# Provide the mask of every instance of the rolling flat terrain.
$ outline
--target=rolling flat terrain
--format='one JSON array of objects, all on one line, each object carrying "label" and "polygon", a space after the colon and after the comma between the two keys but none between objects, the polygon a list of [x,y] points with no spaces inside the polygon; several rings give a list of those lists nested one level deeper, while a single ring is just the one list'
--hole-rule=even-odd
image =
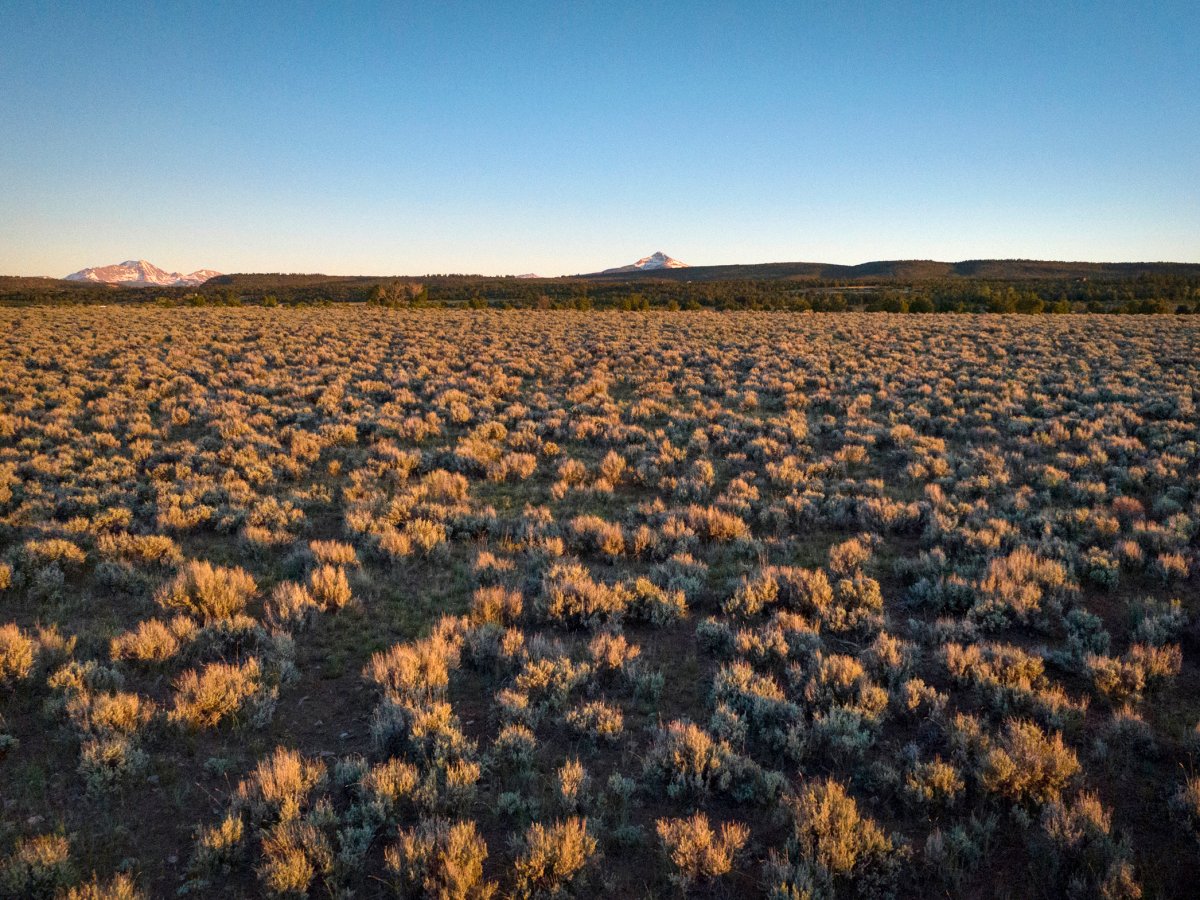
[{"label": "rolling flat terrain", "polygon": [[1200,860],[1200,558],[1199,322],[1190,317],[394,310],[356,305],[310,309],[0,308],[0,896],[340,896],[531,897],[554,896],[1186,896]]}]

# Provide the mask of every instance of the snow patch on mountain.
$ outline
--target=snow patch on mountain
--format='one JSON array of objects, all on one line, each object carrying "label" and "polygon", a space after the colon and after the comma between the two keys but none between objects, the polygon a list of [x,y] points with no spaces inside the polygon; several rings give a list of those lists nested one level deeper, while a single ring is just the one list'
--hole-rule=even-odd
[{"label": "snow patch on mountain", "polygon": [[639,260],[632,264],[603,270],[601,274],[683,268],[689,267],[687,264],[668,256],[660,250]]},{"label": "snow patch on mountain", "polygon": [[145,260],[127,260],[118,264],[99,267],[86,268],[66,276],[66,280],[114,284],[166,286],[195,286],[222,273],[209,269],[203,269],[187,274],[166,271],[157,267]]}]

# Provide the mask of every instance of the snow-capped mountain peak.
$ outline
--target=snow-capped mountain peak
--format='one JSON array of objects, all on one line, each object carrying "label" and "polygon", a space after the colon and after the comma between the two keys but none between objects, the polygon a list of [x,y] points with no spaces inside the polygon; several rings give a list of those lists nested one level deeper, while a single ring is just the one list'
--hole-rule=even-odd
[{"label": "snow-capped mountain peak", "polygon": [[668,256],[660,250],[632,264],[604,270],[601,274],[640,271],[648,271],[664,269],[687,268],[687,264]]},{"label": "snow-capped mountain peak", "polygon": [[175,272],[167,272],[144,260],[136,259],[124,261],[118,264],[84,269],[66,276],[66,280],[116,284],[168,286],[196,286],[221,273],[208,269],[201,269],[186,275]]}]

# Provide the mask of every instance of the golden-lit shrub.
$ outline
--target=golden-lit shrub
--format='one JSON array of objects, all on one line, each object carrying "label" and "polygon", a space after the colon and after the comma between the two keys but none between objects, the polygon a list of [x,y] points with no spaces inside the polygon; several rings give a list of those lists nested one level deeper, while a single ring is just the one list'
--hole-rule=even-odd
[{"label": "golden-lit shrub", "polygon": [[985,789],[1019,802],[1040,805],[1058,798],[1062,790],[1079,771],[1080,765],[1074,752],[1063,743],[1061,733],[1049,737],[1033,722],[1011,719],[1006,722],[999,745],[988,752],[983,761],[981,776]]},{"label": "golden-lit shrub", "polygon": [[780,589],[775,578],[769,573],[763,573],[753,579],[744,578],[732,596],[721,602],[721,607],[724,614],[743,617],[750,617],[760,614],[769,605],[777,600]]},{"label": "golden-lit shrub", "polygon": [[1043,559],[1026,547],[1019,547],[1007,556],[993,559],[979,585],[979,596],[972,611],[981,620],[999,622],[1010,617],[1024,622],[1030,615],[1041,610],[1044,600],[1060,595],[1071,587],[1064,565],[1056,561]]},{"label": "golden-lit shrub", "polygon": [[639,646],[629,643],[623,634],[615,634],[607,632],[600,632],[591,639],[588,646],[588,653],[598,673],[617,672],[623,670],[640,655],[641,650]]},{"label": "golden-lit shrub", "polygon": [[403,701],[416,703],[439,697],[449,684],[449,671],[458,665],[459,651],[455,643],[435,637],[410,644],[399,644],[372,656],[363,675]]},{"label": "golden-lit shrub", "polygon": [[56,834],[44,834],[19,839],[13,852],[0,863],[0,892],[12,897],[50,897],[65,889],[74,878],[74,870],[70,856],[70,847],[66,837]]},{"label": "golden-lit shrub", "polygon": [[197,627],[194,621],[184,616],[177,616],[168,623],[157,619],[142,620],[135,629],[113,638],[110,645],[110,655],[115,660],[120,659],[151,664],[163,664],[174,658],[182,645],[196,633]]},{"label": "golden-lit shrub", "polygon": [[176,610],[199,617],[206,622],[230,618],[244,611],[247,604],[257,591],[257,586],[253,578],[242,568],[231,569],[200,561],[194,561],[187,564],[179,574],[156,594],[156,602],[166,610]]},{"label": "golden-lit shrub", "polygon": [[86,553],[75,544],[70,541],[59,538],[27,541],[23,548],[24,553],[31,561],[42,564],[51,563],[61,563],[74,566],[81,566],[86,560]]},{"label": "golden-lit shrub", "polygon": [[549,570],[543,580],[542,590],[535,602],[535,608],[547,621],[566,626],[576,625],[597,626],[606,622],[618,622],[623,616],[630,601],[626,591],[619,586],[610,586],[593,579],[589,571],[582,565],[556,562]]},{"label": "golden-lit shrub", "polygon": [[350,566],[359,564],[356,551],[353,546],[342,542],[334,541],[321,541],[315,540],[309,542],[309,550],[320,566]]},{"label": "golden-lit shrub", "polygon": [[566,812],[578,812],[586,805],[587,797],[587,790],[590,783],[590,778],[580,759],[576,758],[567,760],[558,770],[555,778],[559,803]]},{"label": "golden-lit shrub", "polygon": [[285,581],[277,585],[264,605],[265,618],[273,627],[301,627],[307,623],[315,612],[320,609],[320,605],[310,592],[308,588],[295,582]]},{"label": "golden-lit shrub", "polygon": [[479,835],[474,822],[433,819],[422,822],[418,827],[400,831],[396,841],[384,850],[385,867],[398,882],[398,887],[403,895],[436,898],[440,900],[485,900],[495,894],[498,885],[484,880],[483,864],[488,855],[486,843]]},{"label": "golden-lit shrub", "polygon": [[598,516],[577,516],[568,525],[576,544],[586,551],[600,553],[612,559],[619,557],[624,553],[626,544],[624,534],[620,526],[606,521]]},{"label": "golden-lit shrub", "polygon": [[954,805],[965,790],[965,782],[956,767],[938,758],[927,762],[918,761],[908,768],[904,775],[901,791],[906,800],[921,805],[932,807],[949,807]]},{"label": "golden-lit shrub", "polygon": [[778,567],[768,570],[777,582],[780,602],[792,609],[810,614],[823,615],[833,603],[834,593],[828,578],[824,571],[785,567]]},{"label": "golden-lit shrub", "polygon": [[798,793],[784,797],[783,804],[790,820],[790,833],[784,855],[773,854],[767,865],[767,880],[774,890],[799,890],[807,884],[831,893],[873,884],[881,892],[887,891],[894,877],[899,855],[893,842],[873,820],[860,815],[857,803],[840,782],[831,779],[809,781]]},{"label": "golden-lit shrub", "polygon": [[615,485],[619,483],[627,468],[627,462],[620,454],[610,450],[601,461],[599,469],[602,478],[610,484]]},{"label": "golden-lit shrub", "polygon": [[99,535],[97,542],[97,549],[102,557],[149,564],[174,565],[183,561],[183,554],[177,542],[167,536],[159,535],[136,535],[125,533]]},{"label": "golden-lit shrub", "polygon": [[687,509],[687,524],[694,529],[706,540],[716,542],[728,542],[738,540],[749,540],[751,536],[749,529],[743,519],[731,513],[724,512],[714,507],[702,507],[694,505]]},{"label": "golden-lit shrub", "polygon": [[251,658],[243,664],[217,662],[209,664],[200,670],[190,670],[182,674],[176,684],[173,706],[168,715],[171,721],[193,729],[213,728],[225,721],[237,717],[244,712],[250,701],[261,695],[265,688],[261,668],[257,659]]},{"label": "golden-lit shrub", "polygon": [[145,895],[137,886],[132,876],[126,873],[119,873],[106,881],[102,881],[95,873],[89,881],[71,887],[63,896],[63,900],[141,900]]},{"label": "golden-lit shrub", "polygon": [[0,627],[0,687],[9,687],[15,683],[28,677],[32,671],[37,647],[34,641],[26,635],[13,622]]},{"label": "golden-lit shrub", "polygon": [[871,557],[870,541],[859,538],[853,538],[829,548],[829,570],[833,573],[840,576],[848,576],[861,568]]},{"label": "golden-lit shrub", "polygon": [[252,773],[238,785],[234,802],[234,811],[244,811],[257,827],[298,819],[312,791],[324,781],[326,776],[325,765],[315,760],[307,759],[294,750],[278,746],[271,755],[259,761]]},{"label": "golden-lit shrub", "polygon": [[499,586],[477,588],[472,597],[472,620],[482,625],[489,623],[501,626],[513,625],[519,618],[523,609],[523,599],[521,593]]},{"label": "golden-lit shrub", "polygon": [[740,823],[723,822],[719,832],[714,832],[706,815],[698,812],[686,819],[657,819],[656,828],[659,839],[673,866],[670,879],[686,891],[692,884],[713,879],[726,874],[731,870],[735,859],[749,838],[749,829]]},{"label": "golden-lit shrub", "polygon": [[516,895],[521,898],[533,898],[559,896],[580,882],[588,865],[597,854],[598,842],[589,832],[586,818],[570,817],[547,826],[540,823],[533,823],[521,838],[519,852],[513,864]]},{"label": "golden-lit shrub", "polygon": [[422,518],[416,518],[405,524],[403,534],[409,543],[427,556],[447,541],[447,532],[445,526],[438,522]]},{"label": "golden-lit shrub", "polygon": [[352,593],[344,567],[323,564],[309,575],[308,591],[317,604],[327,610],[336,610],[344,608],[352,600]]},{"label": "golden-lit shrub", "polygon": [[318,874],[327,874],[332,870],[334,858],[329,842],[322,831],[309,822],[290,820],[275,825],[263,835],[261,847],[262,859],[257,868],[259,880],[268,893],[275,896],[305,895]]},{"label": "golden-lit shrub", "polygon": [[1084,792],[1069,802],[1051,801],[1043,810],[1041,818],[1041,833],[1038,837],[1045,875],[1053,886],[1064,894],[1088,895],[1121,900],[1136,900],[1143,895],[1128,859],[1129,848],[1111,833],[1111,815],[1095,794]]},{"label": "golden-lit shrub", "polygon": [[624,730],[624,717],[620,708],[606,702],[597,700],[582,704],[568,711],[564,719],[570,727],[579,734],[599,740],[616,741]]},{"label": "golden-lit shrub", "polygon": [[1113,703],[1140,699],[1145,690],[1157,687],[1181,671],[1182,655],[1180,646],[1176,644],[1161,647],[1145,644],[1133,644],[1125,655],[1119,658],[1090,654],[1085,659],[1085,669],[1092,678],[1095,688]]}]

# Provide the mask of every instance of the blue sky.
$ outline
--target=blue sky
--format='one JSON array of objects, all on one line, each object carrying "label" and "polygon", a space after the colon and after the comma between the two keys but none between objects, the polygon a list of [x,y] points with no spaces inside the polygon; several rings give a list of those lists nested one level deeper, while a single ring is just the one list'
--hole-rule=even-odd
[{"label": "blue sky", "polygon": [[1200,260],[1200,4],[1192,3],[510,3],[101,3],[0,1],[0,274],[61,274],[139,256],[166,268],[384,274],[453,272],[566,274],[621,264],[660,249],[691,264],[809,260],[851,263],[877,259],[1015,257],[1087,260]]}]

